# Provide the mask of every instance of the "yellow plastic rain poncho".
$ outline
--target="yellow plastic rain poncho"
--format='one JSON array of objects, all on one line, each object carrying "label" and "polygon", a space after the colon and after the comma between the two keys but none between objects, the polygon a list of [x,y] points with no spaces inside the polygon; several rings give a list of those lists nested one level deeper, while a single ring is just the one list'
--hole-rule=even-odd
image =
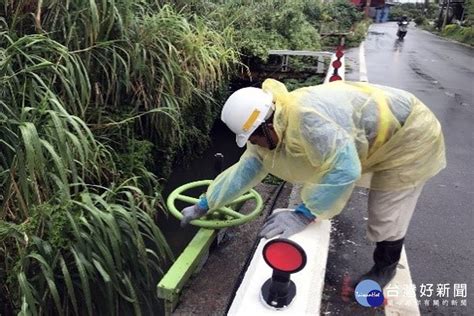
[{"label": "yellow plastic rain poncho", "polygon": [[276,149],[270,150],[248,143],[247,149],[239,161],[218,176],[209,187],[206,196],[208,206],[211,210],[225,205],[257,184],[269,173],[289,182],[303,185],[301,197],[305,207],[320,218],[330,218],[341,211],[348,199],[356,182],[363,173],[374,173],[369,187],[378,190],[399,190],[415,186],[438,173],[446,165],[443,135],[438,121],[429,109],[410,93],[392,88],[365,83],[336,81],[332,83],[304,88],[289,93],[283,83],[268,78],[263,84],[262,89],[272,94],[275,102],[274,127],[280,140]]}]

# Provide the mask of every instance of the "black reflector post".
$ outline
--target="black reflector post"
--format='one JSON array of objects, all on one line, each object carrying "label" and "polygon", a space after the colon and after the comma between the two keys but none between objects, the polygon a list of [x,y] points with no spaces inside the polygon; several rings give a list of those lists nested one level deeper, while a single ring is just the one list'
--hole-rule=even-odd
[{"label": "black reflector post", "polygon": [[289,306],[296,294],[296,287],[293,281],[290,280],[290,274],[277,271],[274,271],[272,277],[266,281],[263,285],[261,289],[261,296],[265,303],[272,307],[277,309],[281,309],[285,308]]},{"label": "black reflector post", "polygon": [[263,249],[263,255],[266,262],[273,270],[272,277],[267,280],[263,285],[261,289],[261,297],[265,304],[276,309],[283,309],[289,306],[296,295],[296,284],[290,279],[290,275],[303,269],[306,264],[306,255],[302,247],[290,240],[286,239],[273,239],[266,244]]}]

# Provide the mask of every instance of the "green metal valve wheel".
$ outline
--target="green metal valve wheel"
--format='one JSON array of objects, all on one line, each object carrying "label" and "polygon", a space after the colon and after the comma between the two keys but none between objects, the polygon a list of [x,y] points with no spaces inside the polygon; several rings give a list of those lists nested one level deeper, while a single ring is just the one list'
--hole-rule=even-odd
[{"label": "green metal valve wheel", "polygon": [[[243,214],[236,211],[227,206],[222,207],[218,209],[211,210],[202,218],[191,221],[190,224],[204,228],[214,229],[218,229],[240,225],[250,221],[260,214],[263,209],[263,202],[259,193],[252,189],[248,192],[234,200],[228,205],[236,205],[252,199],[256,202],[255,208],[249,214]],[[199,187],[211,185],[212,180],[200,180],[202,181],[191,182],[175,189],[168,197],[167,202],[167,206],[172,215],[181,220],[183,216],[179,210],[176,207],[174,202],[178,200],[192,204],[196,204],[200,199],[183,194],[185,191]]]}]

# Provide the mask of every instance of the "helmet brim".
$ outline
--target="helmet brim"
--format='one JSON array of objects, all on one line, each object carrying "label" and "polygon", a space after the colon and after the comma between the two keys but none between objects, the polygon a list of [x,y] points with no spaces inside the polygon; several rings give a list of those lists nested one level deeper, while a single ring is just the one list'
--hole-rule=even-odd
[{"label": "helmet brim", "polygon": [[247,135],[239,134],[241,135],[236,135],[236,142],[238,147],[243,148],[246,144],[248,140],[251,135],[251,133]]}]

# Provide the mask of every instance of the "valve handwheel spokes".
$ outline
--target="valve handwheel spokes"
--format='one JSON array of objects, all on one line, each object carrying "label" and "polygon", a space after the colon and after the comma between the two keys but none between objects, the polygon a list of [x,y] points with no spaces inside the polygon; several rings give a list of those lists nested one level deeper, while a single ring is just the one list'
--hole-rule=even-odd
[{"label": "valve handwheel spokes", "polygon": [[[234,205],[242,203],[248,200],[255,200],[256,204],[254,209],[250,213],[246,214],[239,213],[228,206],[225,206],[214,210],[210,210],[205,217],[191,221],[190,224],[204,228],[218,229],[240,225],[252,220],[260,214],[263,209],[263,202],[259,193],[253,189],[231,202],[230,205]],[[167,206],[172,215],[181,220],[183,216],[180,211],[176,208],[175,203],[177,201],[181,201],[192,204],[198,203],[199,199],[195,197],[189,196],[183,193],[188,190],[199,187],[209,186],[212,182],[212,180],[202,180],[200,181],[192,182],[179,187],[170,194],[167,200]]]}]

